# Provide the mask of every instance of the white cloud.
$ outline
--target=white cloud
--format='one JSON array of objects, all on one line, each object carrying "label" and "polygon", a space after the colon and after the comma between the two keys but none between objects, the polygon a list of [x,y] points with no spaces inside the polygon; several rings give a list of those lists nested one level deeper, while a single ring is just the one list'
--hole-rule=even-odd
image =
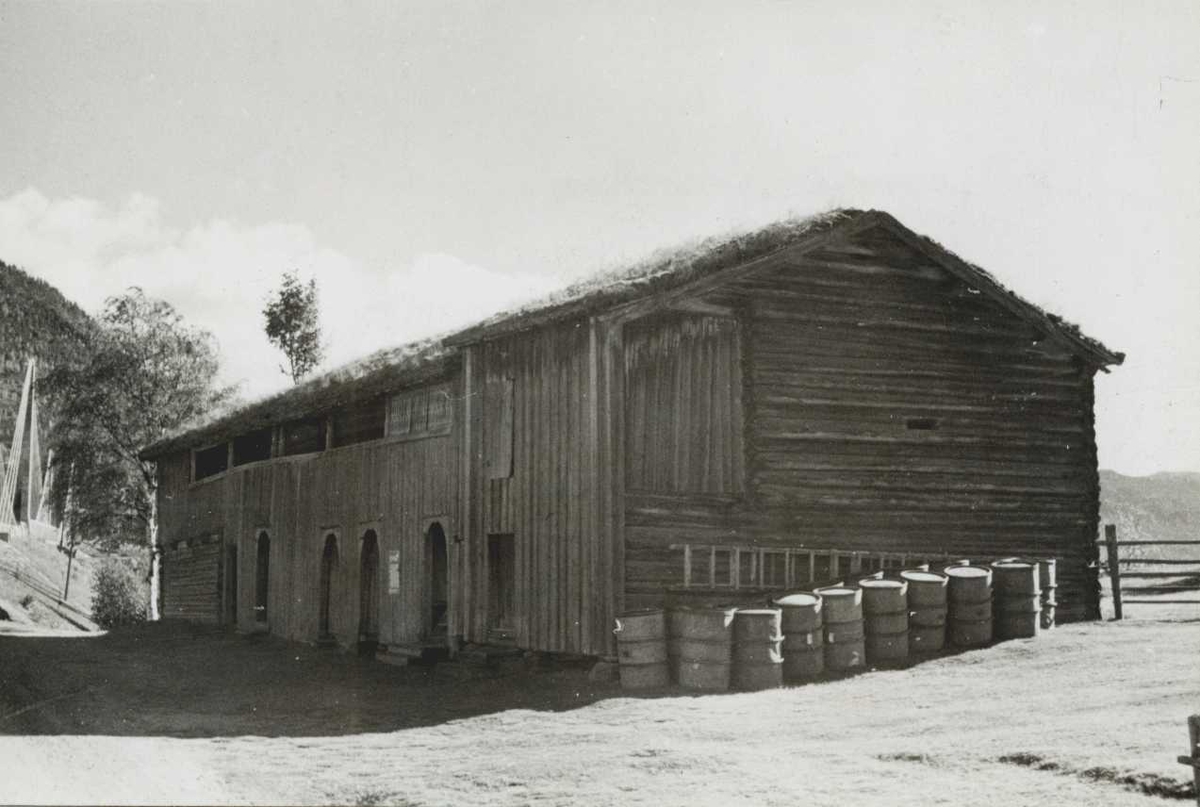
[{"label": "white cloud", "polygon": [[224,379],[242,382],[244,395],[255,396],[284,386],[287,380],[278,370],[282,358],[267,342],[261,328],[261,307],[283,271],[296,270],[302,278],[315,278],[320,289],[323,327],[330,348],[326,366],[334,366],[374,350],[460,326],[512,304],[550,291],[553,282],[536,276],[500,274],[443,253],[418,255],[410,265],[388,270],[365,267],[348,256],[318,244],[311,231],[303,225],[276,223],[246,226],[218,219],[185,228],[169,227],[162,218],[158,201],[138,193],[116,206],[83,198],[49,199],[32,188],[0,200],[0,258],[46,280],[91,313],[99,310],[106,298],[134,285],[173,304],[190,324],[212,331],[221,345]]}]

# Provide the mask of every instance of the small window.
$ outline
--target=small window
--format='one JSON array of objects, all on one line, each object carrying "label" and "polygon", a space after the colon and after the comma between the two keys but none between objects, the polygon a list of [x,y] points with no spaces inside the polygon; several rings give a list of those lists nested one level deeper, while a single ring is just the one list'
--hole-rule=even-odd
[{"label": "small window", "polygon": [[315,418],[285,424],[282,429],[282,455],[287,456],[323,451],[326,446],[326,422],[324,418]]},{"label": "small window", "polygon": [[388,436],[415,438],[448,434],[451,429],[450,385],[440,385],[433,387],[401,392],[392,396],[389,402],[388,429]]},{"label": "small window", "polygon": [[911,418],[906,420],[906,427],[910,430],[935,430],[938,425],[938,420],[934,418]]},{"label": "small window", "polygon": [[223,443],[216,446],[194,452],[194,480],[198,481],[202,479],[217,475],[227,470],[228,464],[228,444]]},{"label": "small window", "polygon": [[233,444],[233,465],[237,466],[270,459],[271,455],[272,435],[272,429],[268,427],[246,434],[235,437]]},{"label": "small window", "polygon": [[334,412],[332,418],[333,438],[332,442],[333,448],[382,438],[385,434],[386,402],[382,397],[366,402],[349,405]]}]

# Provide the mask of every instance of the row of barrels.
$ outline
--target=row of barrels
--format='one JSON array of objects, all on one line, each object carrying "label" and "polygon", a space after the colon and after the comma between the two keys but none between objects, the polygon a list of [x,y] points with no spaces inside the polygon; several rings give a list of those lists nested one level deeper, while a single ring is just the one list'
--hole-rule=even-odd
[{"label": "row of barrels", "polygon": [[864,665],[904,662],[910,655],[938,652],[948,644],[964,648],[984,646],[996,639],[1032,637],[1053,623],[1054,562],[1006,558],[983,567],[960,561],[933,572],[926,568],[902,571],[896,579],[886,579],[879,574],[859,580],[856,586],[832,586],[773,599],[771,608],[680,608],[631,612],[617,620],[618,653],[622,686],[633,689],[663,687],[673,680],[684,688],[704,691],[753,690],[780,686],[784,680],[805,681],[827,672],[849,671]]}]

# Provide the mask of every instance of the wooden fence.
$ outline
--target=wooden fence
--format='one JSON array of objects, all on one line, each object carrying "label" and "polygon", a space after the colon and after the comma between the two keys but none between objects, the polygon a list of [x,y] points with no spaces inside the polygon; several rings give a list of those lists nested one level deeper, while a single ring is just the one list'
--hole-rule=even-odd
[{"label": "wooden fence", "polygon": [[[1200,604],[1200,558],[1121,557],[1121,547],[1176,546],[1200,547],[1200,540],[1118,540],[1116,526],[1108,523],[1105,527],[1105,542],[1115,620],[1123,619],[1123,606],[1133,604]],[[1162,580],[1162,584],[1143,583],[1136,585],[1127,585],[1122,581],[1131,579],[1139,581]],[[1169,594],[1177,596],[1146,598],[1155,594]],[[1158,567],[1151,571],[1140,571],[1147,567]],[[1142,595],[1126,599],[1127,594]],[[1198,595],[1188,598],[1188,593]],[[1169,567],[1175,571],[1163,571]]]}]

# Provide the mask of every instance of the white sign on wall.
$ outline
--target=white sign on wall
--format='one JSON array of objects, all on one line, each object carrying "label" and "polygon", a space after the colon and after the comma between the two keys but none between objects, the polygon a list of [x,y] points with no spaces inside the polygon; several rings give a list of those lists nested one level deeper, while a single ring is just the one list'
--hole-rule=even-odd
[{"label": "white sign on wall", "polygon": [[390,550],[388,557],[388,594],[397,594],[400,589],[400,554],[399,550]]}]

